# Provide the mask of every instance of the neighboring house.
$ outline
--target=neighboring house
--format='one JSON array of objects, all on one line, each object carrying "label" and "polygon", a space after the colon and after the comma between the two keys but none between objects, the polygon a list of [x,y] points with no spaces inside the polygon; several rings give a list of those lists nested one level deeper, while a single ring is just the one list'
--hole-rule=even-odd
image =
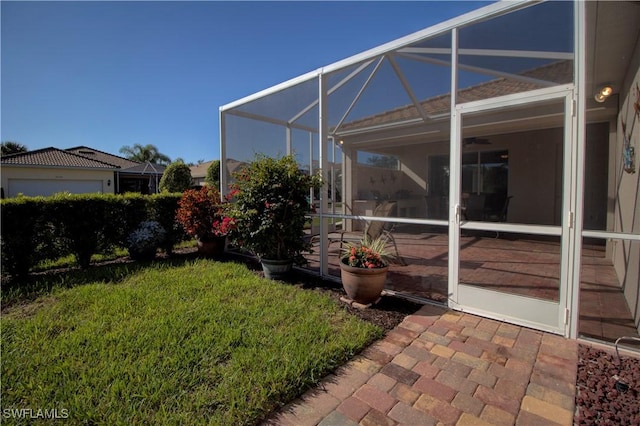
[{"label": "neighboring house", "polygon": [[[214,160],[202,163],[195,166],[191,166],[190,168],[194,186],[204,186],[208,169],[211,164]],[[247,163],[228,158],[226,164],[227,162],[226,172],[227,170],[227,180],[230,180],[233,173],[237,171],[241,167],[247,165]]]},{"label": "neighboring house", "polygon": [[4,156],[1,160],[2,170],[2,191],[4,196],[15,197],[21,194],[29,196],[46,196],[61,192],[80,193],[114,193],[114,172],[119,168],[115,165],[56,148],[50,147],[38,150]]},{"label": "neighboring house", "polygon": [[147,163],[142,163],[111,154],[107,153],[84,146],[79,146],[65,150],[87,157],[115,165],[119,168],[115,176],[116,188],[115,193],[136,192],[146,194],[158,193],[159,189],[159,183],[166,166],[162,165]]},{"label": "neighboring house", "polygon": [[194,186],[204,186],[207,172],[208,168],[212,164],[213,160],[205,162],[190,167],[191,174]]},{"label": "neighboring house", "polygon": [[139,192],[145,194],[157,192],[158,183],[165,167],[157,165],[140,163],[84,146],[63,150],[53,147],[8,155],[1,158],[2,172],[2,197],[14,197],[20,194],[31,196],[46,196],[61,192],[80,193],[112,193]]},{"label": "neighboring house", "polygon": [[160,180],[166,168],[164,165],[148,163],[139,163],[131,167],[117,171],[116,173],[119,184],[117,193],[134,192],[139,192],[143,194],[151,194],[160,192],[159,186]]}]

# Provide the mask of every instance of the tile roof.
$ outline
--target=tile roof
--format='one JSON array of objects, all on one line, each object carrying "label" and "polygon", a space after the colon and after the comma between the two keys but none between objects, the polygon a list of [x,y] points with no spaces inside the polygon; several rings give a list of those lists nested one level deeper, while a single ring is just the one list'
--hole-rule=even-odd
[{"label": "tile roof", "polygon": [[[505,78],[504,77],[459,90],[458,95],[458,103],[463,103],[539,89],[545,86],[531,82]],[[357,129],[420,118],[419,114],[414,105],[410,104],[374,115],[355,120],[347,123],[340,127],[338,134],[342,131]],[[573,81],[573,62],[567,60],[555,62],[520,74],[525,77],[538,79],[559,84],[569,83]],[[422,100],[420,104],[426,114],[431,115],[445,114],[449,112],[451,104],[451,97],[449,93]]]},{"label": "tile roof", "polygon": [[191,175],[194,178],[205,178],[207,173],[208,167],[212,164],[213,160],[205,162],[190,167]]},{"label": "tile roof", "polygon": [[50,147],[37,150],[3,156],[1,160],[2,165],[46,166],[82,168],[88,168],[110,170],[116,169],[117,166],[100,161],[88,158],[87,157],[53,147]]},{"label": "tile roof", "polygon": [[66,149],[65,150],[92,159],[116,166],[116,167],[124,169],[134,167],[141,163],[108,153],[107,153],[85,146],[80,146]]}]

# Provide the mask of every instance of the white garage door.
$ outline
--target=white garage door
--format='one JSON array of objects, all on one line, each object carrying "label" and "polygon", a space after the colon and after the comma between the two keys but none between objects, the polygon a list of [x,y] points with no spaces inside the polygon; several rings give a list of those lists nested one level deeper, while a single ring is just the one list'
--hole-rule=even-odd
[{"label": "white garage door", "polygon": [[103,193],[102,188],[103,184],[101,180],[50,180],[28,179],[9,179],[8,184],[9,189],[8,194],[9,197],[14,197],[20,194],[27,196],[47,196],[61,192],[67,192],[76,194],[83,193]]}]

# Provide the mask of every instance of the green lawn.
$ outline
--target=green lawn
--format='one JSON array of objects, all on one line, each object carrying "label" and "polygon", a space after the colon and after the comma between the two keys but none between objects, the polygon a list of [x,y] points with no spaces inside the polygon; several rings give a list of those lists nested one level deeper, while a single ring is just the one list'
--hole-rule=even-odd
[{"label": "green lawn", "polygon": [[265,281],[241,264],[197,260],[186,264],[157,263],[114,275],[119,277],[116,282],[103,279],[70,288],[58,288],[28,304],[10,309],[2,318],[2,408],[66,409],[72,422],[119,424],[254,424],[279,405],[288,402],[382,334],[382,330],[349,315],[325,295],[278,282]]},{"label": "green lawn", "polygon": [[[33,271],[44,271],[57,268],[64,268],[75,267],[77,263],[74,255],[69,255],[52,260],[50,259],[42,261],[34,266]],[[112,260],[127,256],[129,255],[128,250],[122,247],[115,247],[111,253],[105,254],[96,254],[92,255],[91,260],[92,263]],[[195,247],[197,243],[195,239],[192,239],[180,242],[174,246],[174,250],[182,248]]]}]

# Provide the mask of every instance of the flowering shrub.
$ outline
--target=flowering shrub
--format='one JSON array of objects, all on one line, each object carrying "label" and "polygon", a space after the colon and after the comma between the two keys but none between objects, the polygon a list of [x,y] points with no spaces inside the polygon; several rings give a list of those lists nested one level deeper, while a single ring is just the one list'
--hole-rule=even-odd
[{"label": "flowering shrub", "polygon": [[226,216],[220,220],[214,220],[212,226],[212,232],[214,235],[219,237],[226,236],[236,228],[236,223],[235,219],[231,217]]},{"label": "flowering shrub", "polygon": [[277,159],[258,154],[253,162],[246,168],[233,174],[236,180],[232,186],[235,197],[233,215],[237,222],[237,228],[233,234],[234,241],[238,246],[250,251],[262,259],[279,260],[293,259],[297,263],[304,263],[302,252],[310,249],[310,244],[304,240],[304,226],[311,209],[309,195],[311,188],[319,190],[321,183],[320,175],[310,175],[301,170],[294,157],[289,155]]},{"label": "flowering shrub", "polygon": [[177,221],[181,224],[187,233],[198,240],[205,241],[214,237],[226,236],[231,231],[235,228],[235,220],[227,215],[229,206],[227,200],[222,200],[219,192],[215,187],[209,186],[203,186],[202,188],[185,191],[179,202],[179,206],[176,216]]},{"label": "flowering shrub", "polygon": [[166,233],[157,221],[145,221],[140,224],[138,228],[129,235],[126,241],[130,256],[135,259],[154,258],[157,248],[163,243]]},{"label": "flowering shrub", "polygon": [[374,240],[367,236],[359,242],[355,243],[346,243],[342,250],[341,258],[344,263],[350,266],[360,268],[381,268],[387,266],[394,256],[385,248],[387,244],[387,238],[383,236],[375,239]]}]

